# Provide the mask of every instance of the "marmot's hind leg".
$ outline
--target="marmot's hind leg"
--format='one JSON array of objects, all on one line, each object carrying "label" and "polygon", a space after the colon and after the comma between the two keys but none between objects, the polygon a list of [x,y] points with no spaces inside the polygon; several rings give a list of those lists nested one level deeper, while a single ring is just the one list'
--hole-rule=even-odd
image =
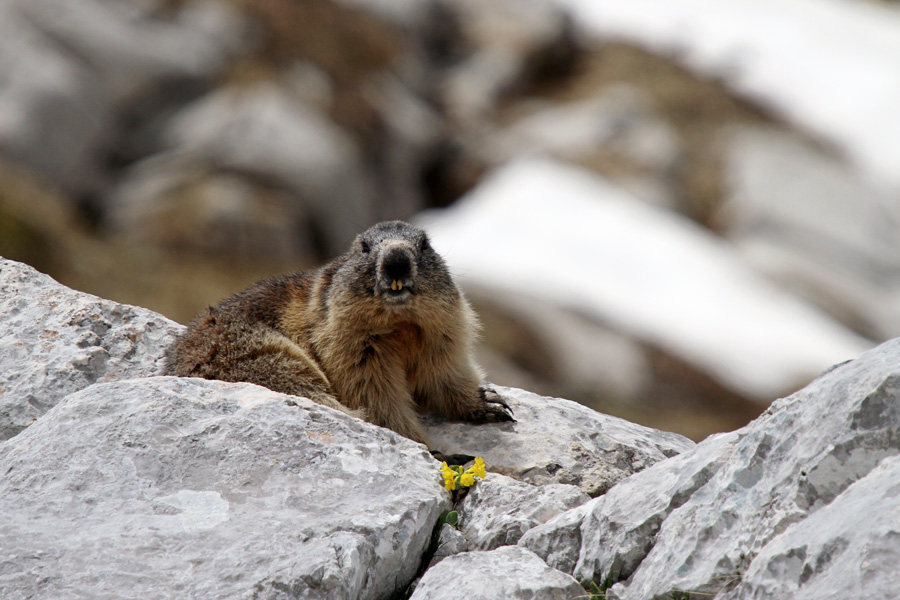
[{"label": "marmot's hind leg", "polygon": [[315,362],[304,349],[279,332],[272,330],[255,332],[253,341],[240,356],[236,356],[229,367],[225,370],[233,380],[255,383],[279,392],[303,397],[358,418],[367,419],[367,411],[360,409],[353,410],[340,403],[335,397],[327,378]]},{"label": "marmot's hind leg", "polygon": [[213,310],[195,321],[167,358],[166,373],[181,376],[191,376],[225,381],[254,383],[282,393],[305,397],[318,403],[362,419],[367,417],[365,410],[352,410],[338,402],[334,396],[327,378],[312,358],[298,345],[274,329],[219,319]]}]

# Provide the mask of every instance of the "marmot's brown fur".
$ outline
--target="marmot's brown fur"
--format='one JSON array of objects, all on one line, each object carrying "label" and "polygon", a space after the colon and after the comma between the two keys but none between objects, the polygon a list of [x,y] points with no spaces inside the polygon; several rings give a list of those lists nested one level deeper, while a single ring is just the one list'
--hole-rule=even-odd
[{"label": "marmot's brown fur", "polygon": [[305,397],[385,427],[414,440],[426,442],[419,420],[419,412],[433,412],[453,418],[478,422],[512,420],[503,399],[482,383],[482,374],[473,360],[473,345],[479,327],[477,318],[438,254],[431,247],[425,232],[402,221],[379,223],[358,236],[347,253],[313,271],[263,280],[199,315],[169,349],[166,370],[167,374],[256,383],[277,391]]}]

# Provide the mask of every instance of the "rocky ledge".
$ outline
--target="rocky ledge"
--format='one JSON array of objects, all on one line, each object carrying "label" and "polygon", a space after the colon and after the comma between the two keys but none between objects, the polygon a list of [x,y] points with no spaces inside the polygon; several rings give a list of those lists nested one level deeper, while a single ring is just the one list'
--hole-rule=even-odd
[{"label": "rocky ledge", "polygon": [[460,598],[576,598],[589,583],[612,582],[607,598],[745,598],[892,597],[900,580],[896,514],[900,514],[898,439],[900,413],[900,339],[828,371],[803,390],[778,402],[748,427],[694,444],[687,439],[602,415],[567,401],[502,387],[516,413],[517,423],[478,426],[432,420],[427,429],[435,450],[484,456],[489,475],[457,502],[458,529],[446,524],[434,535],[441,513],[453,507],[451,495],[443,488],[438,465],[424,446],[310,401],[251,385],[156,376],[163,349],[180,326],[154,313],[75,292],[22,264],[0,259],[0,428],[8,439],[0,443],[0,598]]}]

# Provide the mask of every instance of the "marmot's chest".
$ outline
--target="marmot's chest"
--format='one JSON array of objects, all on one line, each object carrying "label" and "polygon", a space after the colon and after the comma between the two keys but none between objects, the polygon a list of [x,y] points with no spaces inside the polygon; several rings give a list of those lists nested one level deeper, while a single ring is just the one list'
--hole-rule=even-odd
[{"label": "marmot's chest", "polygon": [[388,358],[396,358],[402,363],[414,362],[414,358],[420,355],[425,347],[425,337],[422,327],[412,322],[400,322],[390,332],[373,335],[369,340],[369,345],[376,353]]}]

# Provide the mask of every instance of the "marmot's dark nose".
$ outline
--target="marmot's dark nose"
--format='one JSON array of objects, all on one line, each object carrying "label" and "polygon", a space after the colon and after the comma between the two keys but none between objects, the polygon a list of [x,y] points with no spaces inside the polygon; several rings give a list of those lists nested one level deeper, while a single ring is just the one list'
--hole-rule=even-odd
[{"label": "marmot's dark nose", "polygon": [[408,253],[401,248],[395,247],[388,250],[383,259],[383,271],[387,280],[405,282],[409,280],[412,269],[411,259]]}]

